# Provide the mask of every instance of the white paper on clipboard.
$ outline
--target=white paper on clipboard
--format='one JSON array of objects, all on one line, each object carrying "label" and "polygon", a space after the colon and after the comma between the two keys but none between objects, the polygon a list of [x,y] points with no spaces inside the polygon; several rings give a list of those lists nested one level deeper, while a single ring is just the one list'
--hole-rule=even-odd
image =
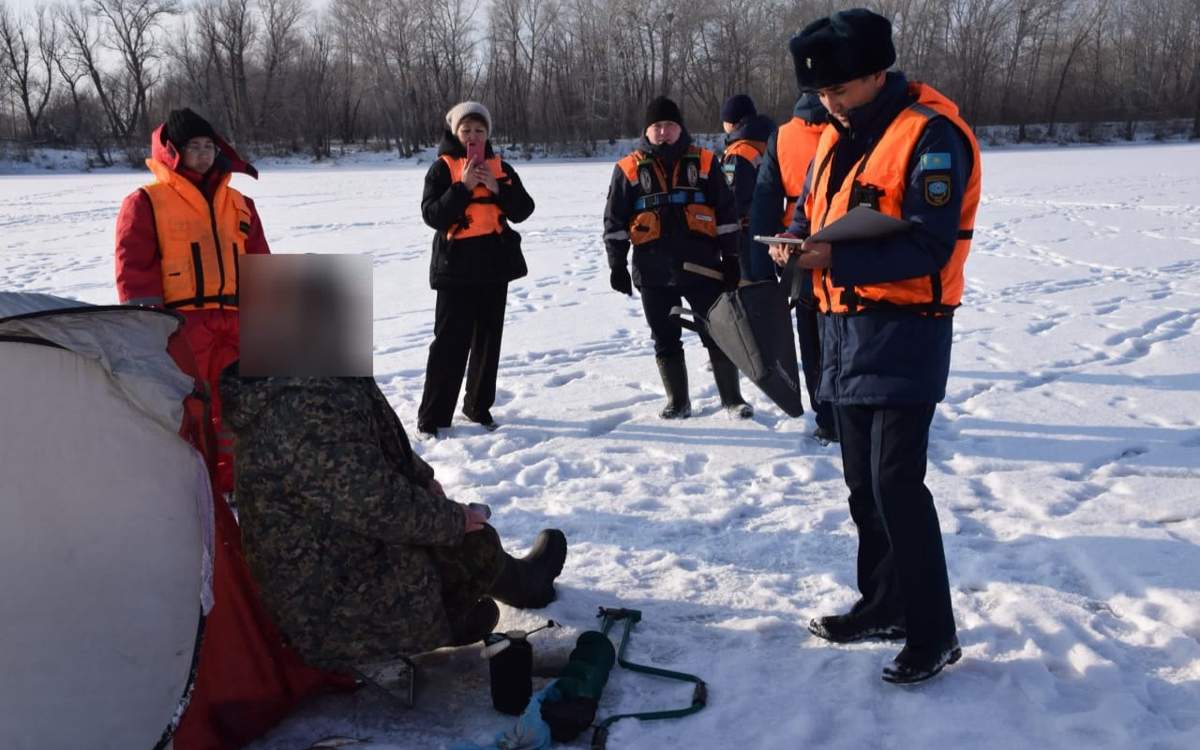
[{"label": "white paper on clipboard", "polygon": [[860,205],[855,207],[839,219],[811,236],[810,240],[820,242],[835,242],[877,239],[906,231],[912,226],[910,222],[885,215],[869,207]]}]

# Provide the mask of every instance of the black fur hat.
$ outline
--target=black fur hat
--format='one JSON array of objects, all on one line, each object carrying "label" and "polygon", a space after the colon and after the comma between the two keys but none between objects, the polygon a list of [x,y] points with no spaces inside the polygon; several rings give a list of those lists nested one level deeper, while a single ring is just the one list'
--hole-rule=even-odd
[{"label": "black fur hat", "polygon": [[813,90],[848,82],[889,68],[896,62],[896,54],[892,38],[892,26],[887,18],[866,9],[853,9],[838,12],[811,24],[790,40],[789,47],[793,58],[797,80],[801,90]]},{"label": "black fur hat", "polygon": [[171,110],[168,116],[165,125],[164,133],[166,140],[170,141],[181,154],[190,139],[200,137],[205,137],[217,139],[217,135],[209,122],[189,108]]}]

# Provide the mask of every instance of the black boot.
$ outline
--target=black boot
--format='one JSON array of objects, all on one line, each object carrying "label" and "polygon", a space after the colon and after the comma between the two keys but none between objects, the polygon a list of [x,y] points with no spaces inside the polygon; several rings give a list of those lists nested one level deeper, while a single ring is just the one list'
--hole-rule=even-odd
[{"label": "black boot", "polygon": [[662,378],[667,397],[668,404],[660,413],[661,419],[685,419],[691,416],[691,407],[688,389],[688,377],[685,358],[683,352],[679,354],[655,359]]},{"label": "black boot", "polygon": [[516,559],[502,552],[503,563],[500,572],[489,593],[496,599],[510,606],[527,609],[540,609],[551,603],[556,597],[553,583],[562,570],[567,550],[567,542],[564,534],[559,529],[547,529],[540,533],[531,550],[524,558]]},{"label": "black boot", "polygon": [[906,646],[895,658],[893,663],[884,668],[882,676],[884,681],[894,684],[908,685],[926,681],[938,675],[946,666],[953,665],[961,659],[962,652],[956,637],[952,637],[949,642],[935,648],[917,648]]},{"label": "black boot", "polygon": [[731,416],[742,419],[750,419],[754,414],[753,408],[743,399],[740,390],[740,374],[735,364],[722,352],[713,348],[709,353],[714,378],[723,407]]},{"label": "black boot", "polygon": [[906,631],[903,623],[874,621],[853,615],[832,615],[811,620],[807,629],[814,635],[830,642],[842,644],[871,640],[893,641],[906,639]]},{"label": "black boot", "polygon": [[499,619],[499,611],[498,607],[493,599],[485,597],[480,599],[460,620],[451,623],[451,646],[463,646],[483,640],[485,636],[494,631]]}]

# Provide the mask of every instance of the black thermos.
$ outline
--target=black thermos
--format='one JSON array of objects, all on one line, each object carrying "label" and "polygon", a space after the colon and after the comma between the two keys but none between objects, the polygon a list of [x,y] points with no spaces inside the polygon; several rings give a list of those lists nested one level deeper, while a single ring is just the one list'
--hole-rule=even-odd
[{"label": "black thermos", "polygon": [[[510,638],[511,642],[509,646],[489,660],[492,701],[496,710],[511,715],[520,715],[528,705],[532,692],[532,646],[526,638]],[[484,640],[488,646],[506,638],[504,634],[492,633]]]}]

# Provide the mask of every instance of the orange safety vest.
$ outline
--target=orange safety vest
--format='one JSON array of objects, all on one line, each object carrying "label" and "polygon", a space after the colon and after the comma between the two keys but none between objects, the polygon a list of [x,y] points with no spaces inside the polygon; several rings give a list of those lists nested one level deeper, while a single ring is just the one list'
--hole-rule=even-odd
[{"label": "orange safety vest", "polygon": [[790,225],[796,205],[802,193],[806,176],[819,142],[822,133],[826,126],[822,124],[811,124],[802,118],[794,116],[790,121],[779,128],[776,136],[777,162],[779,166],[781,182],[785,192],[785,208],[781,223],[785,228]]},{"label": "orange safety vest", "polygon": [[767,147],[766,142],[743,139],[730,144],[724,151],[722,158],[723,170],[728,184],[733,188],[736,174],[736,157],[740,157],[748,161],[757,169],[761,163]]},{"label": "orange safety vest", "polygon": [[635,213],[629,224],[629,240],[635,247],[655,241],[662,236],[662,211],[682,209],[687,228],[694,234],[704,238],[715,239],[722,230],[717,224],[715,209],[709,204],[704,189],[715,158],[714,152],[692,145],[676,164],[669,183],[659,160],[635,150],[617,164],[631,184],[639,187],[641,194],[635,202]]},{"label": "orange safety vest", "polygon": [[827,269],[814,269],[814,289],[821,312],[851,313],[874,306],[905,307],[936,315],[950,313],[960,304],[964,288],[964,267],[969,252],[975,217],[981,193],[981,168],[979,147],[968,124],[959,116],[957,106],[938,91],[925,84],[913,83],[909,88],[917,101],[902,111],[888,127],[873,148],[850,170],[841,186],[828,201],[829,165],[840,134],[831,126],[822,134],[815,158],[816,169],[805,207],[813,234],[850,211],[852,194],[864,188],[878,198],[878,211],[896,218],[901,218],[911,159],[917,143],[929,122],[938,117],[945,117],[961,131],[971,145],[972,162],[967,184],[964,189],[957,241],[950,259],[938,273],[892,282],[846,288],[833,286]]},{"label": "orange safety vest", "polygon": [[[506,225],[502,211],[497,202],[497,196],[480,183],[472,191],[465,218],[460,224],[453,225],[445,234],[448,240],[464,239],[502,233]],[[442,154],[441,159],[449,168],[452,183],[461,182],[468,163],[467,157],[456,158]],[[509,179],[503,169],[501,159],[496,155],[484,161],[499,183]]]},{"label": "orange safety vest", "polygon": [[228,184],[233,175],[226,174],[216,189],[211,204],[191,181],[157,160],[146,161],[156,180],[142,188],[152,203],[162,270],[165,307],[181,310],[217,308],[238,308],[239,258],[245,254],[245,243],[251,227],[252,216],[245,198]]}]

